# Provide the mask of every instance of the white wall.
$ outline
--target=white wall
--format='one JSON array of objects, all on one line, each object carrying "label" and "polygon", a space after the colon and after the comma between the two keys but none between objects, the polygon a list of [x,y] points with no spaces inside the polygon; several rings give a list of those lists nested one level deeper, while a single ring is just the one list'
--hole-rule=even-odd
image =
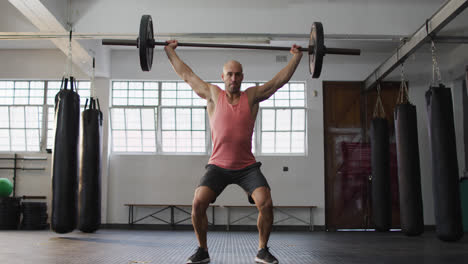
[{"label": "white wall", "polygon": [[73,21],[76,21],[76,30],[82,32],[103,32],[136,33],[142,14],[151,14],[154,21],[156,36],[159,32],[170,33],[185,33],[189,32],[220,33],[270,33],[307,34],[313,21],[321,21],[325,26],[325,33],[334,34],[354,34],[407,35],[412,33],[439,8],[444,0],[408,1],[370,1],[366,0],[344,1],[339,0],[335,1],[320,0],[316,1],[292,0],[287,1],[279,0],[240,0],[235,2],[224,0],[207,0],[197,1],[183,0],[161,1],[142,0],[133,2],[122,0],[100,0],[98,1],[74,1],[74,14]]}]

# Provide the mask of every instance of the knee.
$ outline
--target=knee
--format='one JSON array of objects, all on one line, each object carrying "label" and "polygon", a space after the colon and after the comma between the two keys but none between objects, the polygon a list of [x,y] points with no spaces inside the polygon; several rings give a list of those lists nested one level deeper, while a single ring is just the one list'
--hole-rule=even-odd
[{"label": "knee", "polygon": [[272,199],[270,198],[258,201],[257,202],[257,206],[259,210],[262,214],[271,214],[273,210],[273,206]]},{"label": "knee", "polygon": [[209,205],[209,202],[195,197],[192,203],[192,216],[195,217],[201,216],[205,214],[207,209]]}]

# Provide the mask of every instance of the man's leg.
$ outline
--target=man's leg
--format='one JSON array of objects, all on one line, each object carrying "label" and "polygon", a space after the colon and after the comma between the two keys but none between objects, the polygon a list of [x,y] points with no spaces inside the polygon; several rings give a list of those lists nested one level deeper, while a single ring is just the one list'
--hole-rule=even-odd
[{"label": "man's leg", "polygon": [[207,240],[208,220],[206,212],[209,205],[216,197],[215,191],[206,186],[199,186],[195,191],[194,197],[192,205],[192,214],[191,216],[193,225],[197,239],[201,248],[208,249],[207,244]]},{"label": "man's leg", "polygon": [[272,228],[273,222],[273,207],[271,195],[269,187],[262,186],[255,189],[251,196],[255,202],[259,212],[258,216],[257,225],[259,233],[259,249],[265,248],[267,245]]}]

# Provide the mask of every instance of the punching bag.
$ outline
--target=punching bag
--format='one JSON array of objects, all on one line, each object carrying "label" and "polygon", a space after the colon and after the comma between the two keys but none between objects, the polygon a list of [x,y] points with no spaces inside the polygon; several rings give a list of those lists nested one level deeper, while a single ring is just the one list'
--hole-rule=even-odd
[{"label": "punching bag", "polygon": [[65,233],[73,231],[76,227],[77,223],[77,204],[78,170],[78,151],[80,100],[79,96],[74,90],[75,81],[73,77],[70,77],[70,89],[67,89],[68,79],[63,77],[61,88],[55,98],[55,141],[52,162],[52,206],[51,229],[58,233]]},{"label": "punching bag", "polygon": [[82,129],[79,182],[79,220],[78,229],[88,233],[96,231],[99,227],[101,223],[101,157],[102,147],[101,145],[103,116],[99,106],[99,102],[91,97],[89,107],[87,110],[87,102],[82,115]]},{"label": "punching bag", "polygon": [[372,182],[371,180],[372,218],[377,231],[388,231],[391,226],[391,191],[389,149],[389,141],[388,124],[386,118],[374,118],[371,122],[370,134],[371,152],[371,160]]},{"label": "punching bag", "polygon": [[437,87],[430,87],[426,94],[426,106],[427,104],[429,138],[432,156],[432,166],[434,206],[437,236],[442,240],[447,241],[455,241],[460,239],[463,235],[461,215],[458,163],[457,158],[455,134],[453,108],[451,90],[441,84]]},{"label": "punching bag", "polygon": [[417,119],[416,107],[409,103],[398,104],[395,108],[394,119],[395,125],[398,172],[399,193],[400,207],[400,216],[401,228],[404,233],[409,236],[419,235],[424,232],[423,207],[421,185],[420,166],[418,140]]},{"label": "punching bag", "polygon": [[468,232],[468,177],[462,177],[460,180],[460,190],[461,194],[460,197],[461,199],[462,213],[463,232]]}]

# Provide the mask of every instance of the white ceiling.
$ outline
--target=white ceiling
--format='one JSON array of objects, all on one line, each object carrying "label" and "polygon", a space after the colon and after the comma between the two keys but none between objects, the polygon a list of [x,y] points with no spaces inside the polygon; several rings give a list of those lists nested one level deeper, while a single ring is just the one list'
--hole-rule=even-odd
[{"label": "white ceiling", "polygon": [[[399,38],[408,37],[419,28],[444,4],[444,0],[266,0],[201,0],[197,1],[189,0],[139,0],[135,1],[119,0],[40,0],[66,29],[67,24],[72,24],[75,34],[95,34],[94,38],[105,38],[100,36],[108,34],[117,34],[130,39],[135,38],[138,31],[141,14],[150,14],[153,18],[156,37],[160,40],[174,37],[186,42],[201,41],[213,42],[213,37],[221,37],[225,40],[232,36],[232,42],[244,43],[250,41],[252,36],[257,36],[259,40],[268,37],[272,46],[288,46],[295,42],[306,47],[311,24],[315,21],[321,21],[324,26],[327,47],[336,47],[359,48],[364,52],[385,53],[392,54],[400,44]],[[56,49],[55,45],[47,40],[3,40],[1,34],[21,32],[38,32],[37,28],[7,0],[0,0],[0,49]],[[459,15],[441,31],[438,35],[468,36],[468,8]],[[109,48],[100,46],[100,40],[77,40],[95,53]],[[458,50],[460,45],[450,44],[437,44],[440,53]],[[421,52],[426,53],[428,49],[423,46]]]}]

